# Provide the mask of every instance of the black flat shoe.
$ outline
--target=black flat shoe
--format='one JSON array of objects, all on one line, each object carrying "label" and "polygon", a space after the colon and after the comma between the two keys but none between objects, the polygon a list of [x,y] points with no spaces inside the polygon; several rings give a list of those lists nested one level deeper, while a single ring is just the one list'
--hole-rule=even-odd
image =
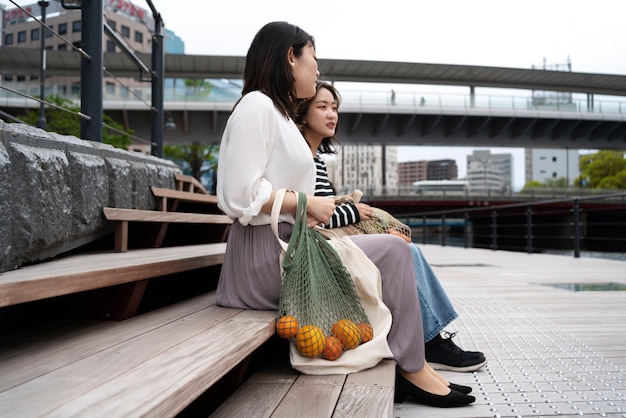
[{"label": "black flat shoe", "polygon": [[446,395],[436,395],[423,390],[416,386],[399,374],[397,374],[396,381],[395,402],[400,403],[404,402],[407,396],[411,397],[419,403],[430,406],[443,408],[458,407],[467,405],[472,403],[476,400],[474,396],[468,395],[453,389],[452,388],[450,393]]},{"label": "black flat shoe", "polygon": [[468,386],[460,385],[453,383],[450,382],[449,385],[450,388],[459,392],[466,394],[468,394],[472,392],[472,388]]}]

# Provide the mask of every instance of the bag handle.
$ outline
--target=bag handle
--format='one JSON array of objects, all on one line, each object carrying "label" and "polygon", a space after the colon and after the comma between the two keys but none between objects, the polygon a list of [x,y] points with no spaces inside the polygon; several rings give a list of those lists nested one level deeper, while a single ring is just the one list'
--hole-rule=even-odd
[{"label": "bag handle", "polygon": [[[286,251],[288,247],[288,244],[280,238],[278,230],[278,222],[286,191],[286,189],[278,189],[275,194],[274,201],[272,206],[271,217],[271,226],[275,236],[279,242],[282,248]],[[296,198],[297,200],[297,193]]]}]

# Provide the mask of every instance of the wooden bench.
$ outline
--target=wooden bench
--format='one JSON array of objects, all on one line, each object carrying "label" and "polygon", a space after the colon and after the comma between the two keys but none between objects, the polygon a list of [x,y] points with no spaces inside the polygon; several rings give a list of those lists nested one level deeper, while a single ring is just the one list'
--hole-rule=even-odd
[{"label": "wooden bench", "polygon": [[205,194],[209,194],[207,190],[204,187],[197,179],[192,176],[177,173],[175,175],[176,189],[182,191],[193,193]]},{"label": "wooden bench", "polygon": [[238,365],[244,366],[251,353],[273,335],[276,312],[224,308],[215,305],[215,294],[211,292],[119,322],[93,321],[89,322],[40,320],[36,324],[3,334],[3,342],[0,346],[0,401],[3,417],[57,416],[122,417],[146,416],[171,417],[180,412],[233,369],[238,372]]},{"label": "wooden bench", "polygon": [[[114,249],[118,252],[124,252],[128,250],[129,228],[129,222],[154,223],[159,223],[163,224],[176,223],[215,225],[219,225],[226,226],[232,224],[232,220],[228,216],[220,214],[206,214],[156,211],[132,209],[112,208],[103,208],[104,215],[107,220],[117,222],[115,228],[115,238]],[[149,245],[153,247],[159,247],[162,245],[167,228],[159,228],[154,237]],[[216,240],[224,241],[227,233],[227,228],[223,228],[220,235]]]},{"label": "wooden bench", "polygon": [[156,187],[150,187],[154,196],[160,199],[159,210],[168,210],[168,199],[171,201],[178,202],[182,201],[206,204],[213,205],[217,205],[217,196],[207,194],[193,193],[182,191]]},{"label": "wooden bench", "polygon": [[208,243],[210,244],[182,246],[152,249],[136,249],[124,253],[114,252],[98,252],[74,255],[6,272],[0,275],[0,307],[7,306],[109,287],[115,286],[115,291],[110,294],[110,304],[102,303],[103,315],[112,319],[120,319],[132,316],[136,312],[149,279],[156,277],[222,264],[226,247],[226,243]]},{"label": "wooden bench", "polygon": [[238,390],[211,415],[212,418],[224,418],[253,416],[261,418],[289,418],[293,417],[308,418],[321,418],[340,417],[344,418],[381,417],[393,417],[395,377],[395,360],[385,360],[374,368],[349,375],[338,375],[316,376],[300,374],[289,367],[287,362],[272,365],[257,372],[241,386]]}]

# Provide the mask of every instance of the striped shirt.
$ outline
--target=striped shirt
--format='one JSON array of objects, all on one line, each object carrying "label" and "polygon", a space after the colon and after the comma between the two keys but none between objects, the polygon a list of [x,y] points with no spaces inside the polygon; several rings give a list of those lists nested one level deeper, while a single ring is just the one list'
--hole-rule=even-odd
[{"label": "striped shirt", "polygon": [[[357,208],[354,204],[348,203],[337,206],[332,216],[329,224],[324,227],[329,229],[349,225],[360,221],[360,216]],[[319,158],[314,158],[316,167],[315,196],[327,196],[332,197],[335,193],[333,188],[329,180],[326,167],[324,161]]]}]

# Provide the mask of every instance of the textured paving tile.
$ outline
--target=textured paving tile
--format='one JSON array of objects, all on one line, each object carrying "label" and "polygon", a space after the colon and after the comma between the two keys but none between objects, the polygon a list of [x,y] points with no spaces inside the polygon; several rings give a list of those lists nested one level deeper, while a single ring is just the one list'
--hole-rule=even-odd
[{"label": "textured paving tile", "polygon": [[[449,331],[459,331],[454,340],[464,349],[478,349],[485,352],[489,362],[483,369],[472,373],[441,372],[452,382],[472,385],[477,401],[472,406],[450,409],[431,408],[407,402],[395,405],[394,415],[399,418],[418,417],[521,417],[590,416],[626,417],[626,347],[624,343],[624,328],[613,329],[615,337],[611,340],[611,332],[602,332],[602,338],[593,339],[593,325],[586,324],[577,334],[575,324],[566,314],[559,324],[559,313],[570,310],[581,311],[589,307],[566,305],[573,303],[585,303],[586,297],[592,305],[597,304],[598,317],[589,312],[590,323],[602,328],[602,319],[608,309],[616,309],[614,315],[622,314],[617,323],[623,323],[626,312],[626,304],[615,304],[615,294],[607,294],[607,309],[602,309],[599,300],[602,296],[595,292],[573,298],[571,294],[553,293],[549,297],[563,296],[558,303],[547,307],[545,312],[539,312],[528,300],[540,300],[547,288],[520,278],[513,286],[520,291],[516,293],[502,292],[497,283],[487,279],[463,280],[460,273],[448,274],[443,266],[437,272],[461,317],[449,326]],[[560,270],[568,268],[572,260],[562,257],[563,266],[559,269],[550,258],[545,270],[547,281],[551,269]],[[606,356],[593,348],[596,340]],[[442,250],[431,250],[433,256],[436,260]],[[626,302],[626,292],[621,292],[622,302]],[[537,307],[542,309],[546,306],[545,301]],[[538,261],[547,261],[539,256]]]}]

